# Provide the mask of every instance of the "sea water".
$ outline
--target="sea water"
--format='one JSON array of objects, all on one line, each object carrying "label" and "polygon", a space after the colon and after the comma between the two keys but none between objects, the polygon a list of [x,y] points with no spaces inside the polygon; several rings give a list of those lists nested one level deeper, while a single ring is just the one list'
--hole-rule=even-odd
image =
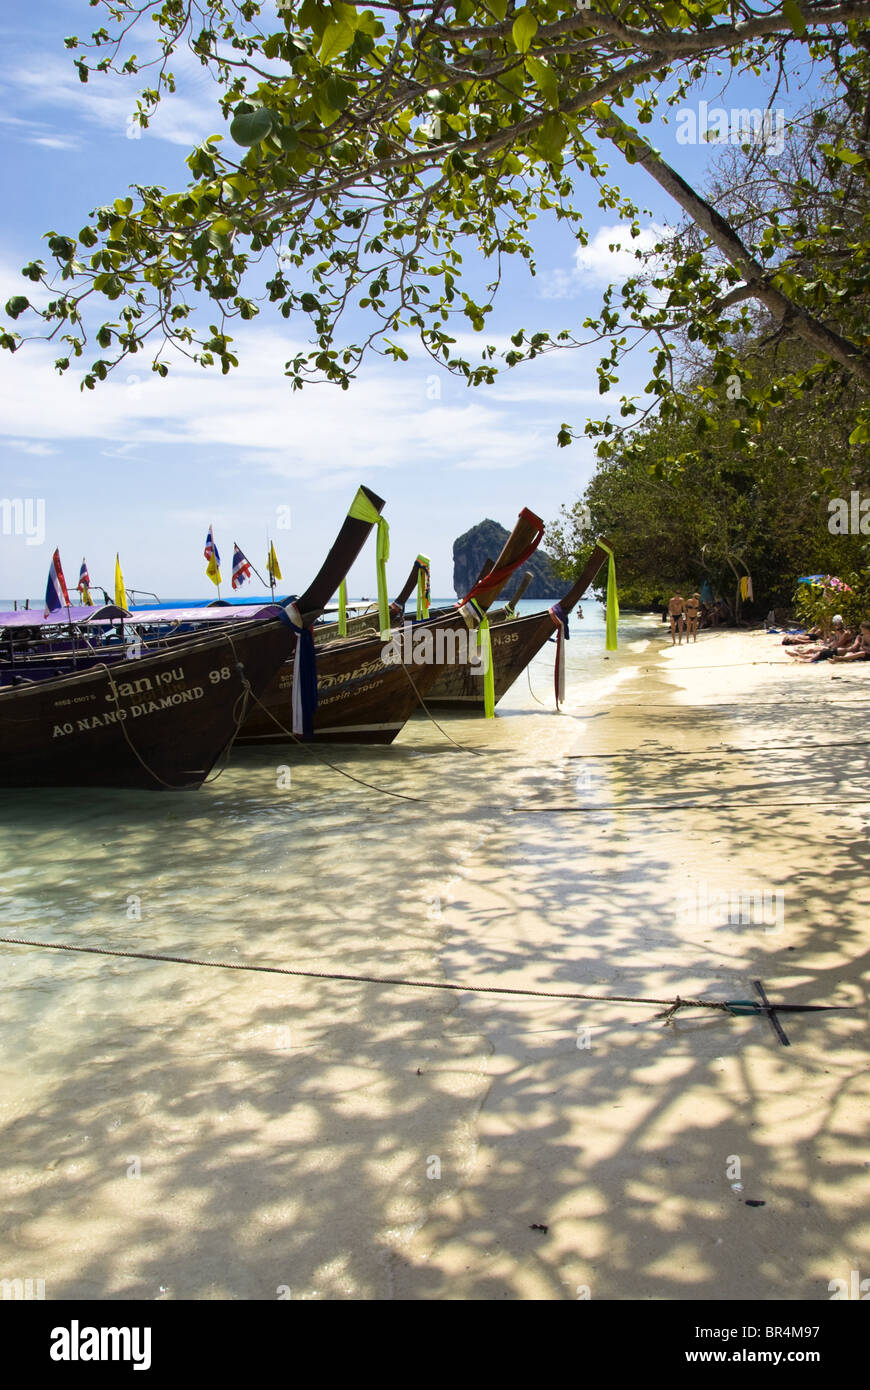
[{"label": "sea water", "polygon": [[[0,1278],[46,1278],[49,1297],[276,1297],[275,1288],[297,1286],[297,1296],[382,1296],[385,1233],[409,1231],[470,1155],[470,1114],[485,1063],[454,996],[370,984],[209,968],[207,962],[272,965],[322,974],[439,980],[455,885],[530,788],[557,787],[584,720],[632,670],[661,625],[653,617],[623,617],[618,653],[605,652],[603,608],[589,601],[570,621],[567,709],[556,714],[553,689],[554,643],[548,643],[499,704],[497,716],[417,713],[390,748],[258,746],[234,751],[225,769],[197,791],[26,790],[0,793],[0,933],[47,946],[0,945],[5,984],[0,1005]],[[200,965],[51,950],[51,943],[190,958]],[[479,922],[480,970],[497,976],[498,962],[487,955],[487,922]],[[427,1179],[424,1162],[434,1155],[445,1168],[443,1187]],[[505,911],[510,911],[511,863],[504,863]],[[257,1240],[266,1231],[283,1233],[273,1249]],[[425,1069],[438,1069],[438,1085],[418,1083]],[[521,614],[548,606],[528,599]]]}]

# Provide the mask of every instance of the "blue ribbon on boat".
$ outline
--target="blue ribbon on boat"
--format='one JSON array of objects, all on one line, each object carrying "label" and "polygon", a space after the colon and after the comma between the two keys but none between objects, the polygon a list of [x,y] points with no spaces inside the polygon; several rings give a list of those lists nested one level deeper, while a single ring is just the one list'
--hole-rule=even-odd
[{"label": "blue ribbon on boat", "polygon": [[565,612],[560,602],[558,602],[551,607],[550,611],[553,615],[562,625],[563,633],[565,640],[570,640],[569,619],[569,614]]},{"label": "blue ribbon on boat", "polygon": [[297,636],[293,676],[292,699],[292,732],[306,739],[313,738],[313,717],[318,705],[316,649],[312,632],[302,624],[301,616],[295,606],[295,596],[291,596],[285,607],[290,624]]}]

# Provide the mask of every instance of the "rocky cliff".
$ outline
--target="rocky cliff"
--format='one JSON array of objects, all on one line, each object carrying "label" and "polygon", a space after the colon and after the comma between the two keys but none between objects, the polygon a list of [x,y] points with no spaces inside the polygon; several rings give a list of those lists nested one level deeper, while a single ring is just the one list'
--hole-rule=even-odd
[{"label": "rocky cliff", "polygon": [[[509,536],[508,531],[492,519],[486,519],[473,527],[453,542],[454,571],[453,582],[457,597],[464,597],[475,581],[486,556],[497,558]],[[530,570],[535,576],[524,598],[542,598],[551,599],[558,596],[564,586],[555,574],[549,557],[539,549],[520,569],[517,574]],[[518,581],[513,577],[506,586],[506,596],[510,596]]]}]

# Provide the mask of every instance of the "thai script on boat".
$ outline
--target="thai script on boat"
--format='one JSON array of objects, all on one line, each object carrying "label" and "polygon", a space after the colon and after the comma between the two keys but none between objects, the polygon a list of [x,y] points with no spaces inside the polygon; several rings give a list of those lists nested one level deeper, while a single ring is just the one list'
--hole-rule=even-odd
[{"label": "thai script on boat", "polygon": [[342,690],[337,693],[318,700],[318,708],[322,708],[338,702],[370,692],[378,688],[383,684],[383,680],[374,680],[364,685]]},{"label": "thai script on boat", "polygon": [[382,648],[381,657],[385,664],[424,665],[469,665],[474,675],[483,675],[488,668],[489,646],[480,641],[479,631],[466,629],[417,627],[406,622]]},{"label": "thai script on boat", "polygon": [[317,680],[318,693],[322,690],[334,690],[336,686],[348,684],[352,681],[366,680],[370,676],[382,675],[381,663],[378,659],[374,661],[364,661],[362,666],[355,666],[352,671],[343,671],[334,676],[318,675]]},{"label": "thai script on boat", "polygon": [[114,701],[118,697],[127,697],[152,692],[156,687],[168,685],[182,681],[184,677],[183,667],[177,667],[170,670],[160,671],[151,676],[143,677],[134,681],[127,681],[112,685],[111,689],[106,698],[110,701]]}]

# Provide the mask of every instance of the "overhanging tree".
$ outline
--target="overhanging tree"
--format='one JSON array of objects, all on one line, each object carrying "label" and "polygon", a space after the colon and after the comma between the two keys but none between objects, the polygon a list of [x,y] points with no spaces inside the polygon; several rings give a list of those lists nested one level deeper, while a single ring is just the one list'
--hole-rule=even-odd
[{"label": "overhanging tree", "polygon": [[[757,76],[770,105],[799,62],[828,82],[824,101],[844,115],[824,157],[867,181],[870,1],[766,4],[748,0],[671,0],[655,5],[598,2],[594,10],[539,0],[520,6],[506,0],[350,5],[338,0],[281,0],[279,11],[253,0],[89,0],[106,21],[85,41],[66,39],[83,82],[96,73],[134,75],[148,69],[128,50],[145,18],[160,47],[137,110],[143,126],[174,92],[173,57],[184,44],[215,77],[222,115],[231,124],[189,154],[190,183],[178,193],[140,185],[94,213],[78,234],[52,232],[47,239],[55,269],[34,260],[23,274],[52,291],[48,302],[33,310],[26,293],[8,301],[11,318],[39,314],[38,333],[61,343],[60,372],[89,351],[91,330],[100,350],[83,380],[90,389],[126,357],[153,345],[153,370],[167,374],[171,345],[227,372],[236,364],[234,321],[253,319],[265,300],[294,325],[304,321],[312,346],[284,366],[294,388],[319,377],[346,387],[369,349],[406,358],[399,335],[411,328],[432,355],[475,385],[544,352],[600,341],[599,381],[602,393],[612,388],[625,352],[645,341],[655,349],[648,395],[666,414],[684,409],[672,375],[675,335],[687,334],[706,349],[720,381],[734,370],[745,336],[758,328],[751,305],[773,318],[778,332],[804,342],[821,371],[835,367],[870,385],[870,336],[850,306],[869,274],[867,224],[835,223],[802,236],[798,215],[774,213],[750,240],[661,156],[641,129],[685,101],[716,63]],[[508,257],[534,264],[533,220],[543,211],[567,223],[581,242],[591,192],[637,236],[641,210],[609,177],[605,152],[639,166],[690,217],[698,230],[698,246],[678,251],[657,289],[639,276],[607,294],[600,316],[556,334],[518,328],[506,353],[486,344],[476,362],[456,349],[457,320],[483,333]],[[743,395],[738,408],[747,420],[761,420],[772,396],[765,391]],[[341,323],[350,304],[366,311],[365,333],[343,342]],[[483,255],[486,284],[470,279],[462,258],[468,246]],[[4,330],[0,344],[16,350],[26,330]],[[106,300],[112,315],[91,329],[94,308]],[[586,429],[604,436],[618,428],[609,420]],[[623,400],[621,417],[630,424],[639,407]],[[855,440],[868,438],[867,424],[859,420]],[[558,442],[569,443],[574,430],[563,425]],[[208,331],[196,324],[210,307]]]}]

